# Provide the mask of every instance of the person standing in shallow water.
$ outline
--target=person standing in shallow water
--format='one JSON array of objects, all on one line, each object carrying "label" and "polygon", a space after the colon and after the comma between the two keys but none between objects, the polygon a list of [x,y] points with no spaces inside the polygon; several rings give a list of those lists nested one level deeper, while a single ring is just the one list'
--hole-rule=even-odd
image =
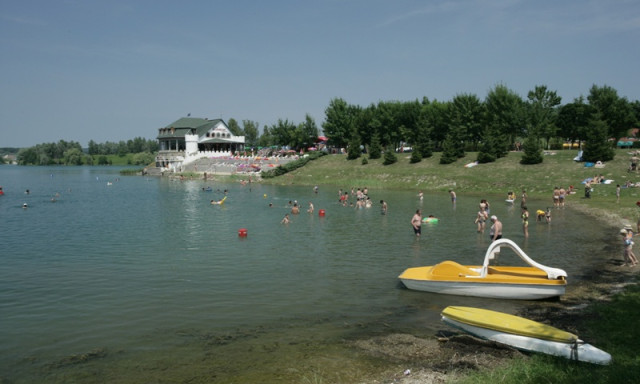
[{"label": "person standing in shallow water", "polygon": [[418,238],[421,234],[421,226],[422,220],[421,211],[419,208],[413,216],[411,222],[411,224],[414,230],[414,233]]},{"label": "person standing in shallow water", "polygon": [[492,225],[490,229],[490,237],[492,241],[495,241],[502,238],[502,224],[495,215],[492,215],[491,218]]},{"label": "person standing in shallow water", "polygon": [[529,217],[529,213],[527,207],[522,207],[522,216],[521,214],[522,220],[524,237],[528,239],[529,233],[528,234]]},{"label": "person standing in shallow water", "polygon": [[381,208],[381,213],[382,215],[386,215],[387,213],[387,208],[388,210],[387,204],[384,200],[380,200]]},{"label": "person standing in shallow water", "polygon": [[482,233],[484,233],[485,227],[485,223],[488,218],[488,215],[482,206],[478,212],[477,215],[475,222],[477,225],[477,232]]}]

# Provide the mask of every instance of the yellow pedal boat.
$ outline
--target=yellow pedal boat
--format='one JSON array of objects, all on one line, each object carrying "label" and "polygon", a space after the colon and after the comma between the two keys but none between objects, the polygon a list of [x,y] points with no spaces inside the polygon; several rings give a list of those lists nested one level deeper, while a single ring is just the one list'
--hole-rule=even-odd
[{"label": "yellow pedal boat", "polygon": [[[416,267],[406,269],[399,277],[403,284],[409,289],[443,294],[508,299],[534,300],[564,295],[567,282],[567,275],[564,270],[545,266],[536,262],[528,256],[519,246],[509,239],[500,239],[491,244],[486,252],[483,266],[465,266],[452,261],[445,261],[433,266]],[[489,266],[490,262],[496,258],[502,247],[511,248],[528,266]]]}]

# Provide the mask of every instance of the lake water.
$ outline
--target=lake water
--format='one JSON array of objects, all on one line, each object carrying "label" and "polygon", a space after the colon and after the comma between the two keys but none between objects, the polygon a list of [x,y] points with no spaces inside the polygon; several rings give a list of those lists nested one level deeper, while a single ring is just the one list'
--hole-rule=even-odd
[{"label": "lake water", "polygon": [[[427,195],[421,203],[415,191],[369,190],[374,206],[366,210],[338,205],[338,187],[321,186],[317,195],[308,187],[227,184],[211,181],[120,176],[118,167],[21,167],[0,165],[0,183],[6,195],[0,197],[0,253],[0,380],[15,383],[67,383],[214,382],[218,383],[345,382],[385,367],[386,361],[368,357],[353,348],[349,341],[392,333],[406,333],[432,338],[439,329],[448,329],[439,322],[439,312],[448,305],[471,305],[512,312],[528,303],[436,295],[405,290],[396,278],[406,267],[430,265],[449,258],[467,264],[480,264],[489,244],[488,233],[477,235],[474,222],[479,199],[459,195],[454,207],[447,194]],[[615,237],[599,223],[569,208],[554,211],[551,226],[531,220],[529,240],[523,238],[518,208],[503,203],[504,197],[490,196],[491,212],[503,220],[505,237],[515,241],[538,262],[567,270],[570,284],[581,279],[583,270],[603,258],[603,245]],[[416,240],[409,222],[417,207],[440,218],[438,225],[423,225],[423,236]],[[298,200],[302,212],[287,225],[280,224],[291,200]],[[389,202],[389,214],[381,216],[379,199]],[[530,210],[544,209],[549,202],[530,202]],[[229,196],[223,205],[208,204],[223,197],[226,188]],[[316,213],[306,214],[308,202],[314,202]],[[237,236],[240,228],[248,230],[245,238]]]}]

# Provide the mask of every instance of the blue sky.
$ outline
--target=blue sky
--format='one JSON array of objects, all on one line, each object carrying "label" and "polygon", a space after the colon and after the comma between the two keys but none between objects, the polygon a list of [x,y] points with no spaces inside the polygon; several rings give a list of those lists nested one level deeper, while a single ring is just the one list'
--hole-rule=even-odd
[{"label": "blue sky", "polygon": [[60,140],[77,141],[85,147],[90,139],[99,143],[143,137],[154,140],[158,129],[184,116],[257,121],[263,127],[284,119],[300,124],[309,113],[321,127],[329,101],[337,96],[360,106],[391,100],[409,101],[426,97],[446,101],[461,93],[475,94],[482,100],[496,84],[503,84],[523,97],[537,85],[546,85],[563,97],[563,104],[588,93],[592,84],[611,86],[630,100],[640,100],[640,2],[633,0],[480,0],[423,1],[339,0],[243,1],[99,0],[0,0],[0,147],[26,147]]}]

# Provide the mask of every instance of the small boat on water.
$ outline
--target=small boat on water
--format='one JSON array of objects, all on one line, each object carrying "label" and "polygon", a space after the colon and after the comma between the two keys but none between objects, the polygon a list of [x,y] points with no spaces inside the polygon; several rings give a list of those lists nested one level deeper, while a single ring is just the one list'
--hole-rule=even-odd
[{"label": "small boat on water", "polygon": [[598,364],[608,364],[612,361],[610,354],[580,340],[577,335],[570,333],[548,325],[524,318],[504,313],[479,308],[455,306],[449,306],[442,311],[442,319],[446,324],[480,338],[511,346],[517,349],[532,352],[538,352],[580,361]]},{"label": "small boat on water", "polygon": [[[500,239],[493,242],[486,252],[483,266],[465,266],[453,261],[444,261],[436,265],[410,268],[406,269],[399,277],[403,284],[409,289],[443,294],[508,299],[534,300],[560,296],[565,293],[567,274],[564,270],[545,266],[536,262],[527,255],[519,246],[509,239]],[[490,266],[490,262],[495,259],[503,247],[511,248],[528,266]]]}]

